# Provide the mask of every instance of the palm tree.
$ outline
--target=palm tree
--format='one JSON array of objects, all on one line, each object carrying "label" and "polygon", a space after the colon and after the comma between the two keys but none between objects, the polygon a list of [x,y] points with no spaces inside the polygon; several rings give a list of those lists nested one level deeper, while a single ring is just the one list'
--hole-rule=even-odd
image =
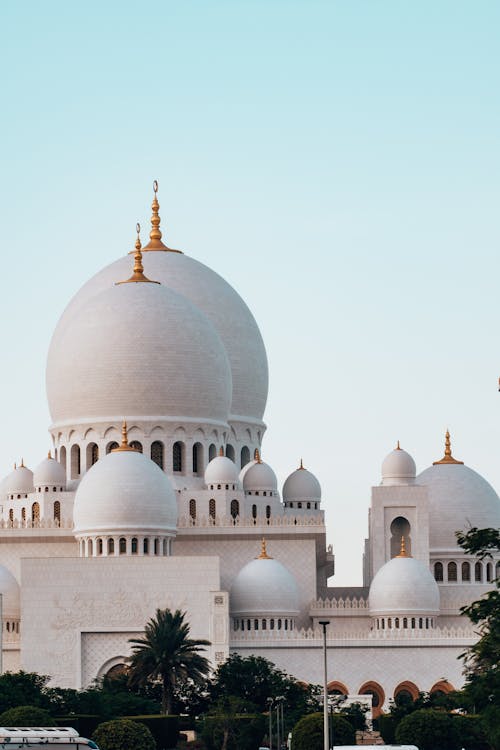
[{"label": "palm tree", "polygon": [[201,683],[211,668],[208,659],[199,653],[211,642],[204,640],[189,639],[190,625],[185,621],[186,613],[179,610],[173,612],[169,609],[162,610],[157,609],[155,614],[146,625],[143,638],[129,639],[133,652],[129,659],[129,684],[142,686],[150,681],[160,682],[162,694],[162,713],[171,713],[175,686],[179,679],[190,679],[196,683]]}]

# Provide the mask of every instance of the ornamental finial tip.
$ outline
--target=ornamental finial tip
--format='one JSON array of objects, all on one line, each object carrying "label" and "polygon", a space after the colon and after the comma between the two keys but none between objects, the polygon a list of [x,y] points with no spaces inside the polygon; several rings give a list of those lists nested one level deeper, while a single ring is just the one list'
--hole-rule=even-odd
[{"label": "ornamental finial tip", "polygon": [[264,537],[263,537],[261,541],[261,550],[260,554],[257,559],[272,559],[267,553],[266,545],[266,541]]},{"label": "ornamental finial tip", "polygon": [[445,449],[443,458],[437,461],[433,462],[433,465],[448,464],[463,465],[464,462],[456,460],[452,455],[450,433],[447,428],[445,435]]}]

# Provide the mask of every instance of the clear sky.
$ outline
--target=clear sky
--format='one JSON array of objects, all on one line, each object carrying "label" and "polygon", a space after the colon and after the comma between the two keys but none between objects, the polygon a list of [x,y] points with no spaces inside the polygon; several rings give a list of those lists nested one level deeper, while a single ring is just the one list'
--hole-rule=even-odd
[{"label": "clear sky", "polygon": [[334,543],[338,573],[332,584],[359,583],[371,485],[379,483],[381,461],[399,439],[422,469],[442,455],[445,428],[452,432],[454,454],[499,487],[498,332],[500,153],[500,5],[496,0],[396,2],[370,0],[274,1],[53,2],[46,0],[0,5],[0,206],[2,241],[0,288],[2,358],[0,422],[0,475],[22,456],[32,469],[50,448],[44,378],[46,352],[55,323],[71,296],[95,271],[133,247],[135,221],[149,224],[152,179],[158,178],[165,240],[220,272],[244,297],[257,319],[267,347],[271,378],[263,456],[283,481],[301,457],[322,483],[329,542]]}]

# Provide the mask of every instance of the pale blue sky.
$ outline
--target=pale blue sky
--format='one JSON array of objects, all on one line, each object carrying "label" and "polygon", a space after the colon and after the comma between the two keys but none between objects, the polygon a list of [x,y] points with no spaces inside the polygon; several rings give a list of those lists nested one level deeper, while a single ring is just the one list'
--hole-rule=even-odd
[{"label": "pale blue sky", "polygon": [[159,178],[163,225],[168,242],[221,272],[245,298],[260,325],[268,351],[271,376],[264,455],[283,480],[301,456],[322,482],[329,534],[337,556],[337,585],[358,582],[370,487],[379,481],[379,463],[399,438],[422,469],[442,454],[444,430],[450,426],[456,455],[500,487],[497,375],[500,165],[500,5],[496,2],[361,2],[211,2],[45,2],[3,3],[0,9],[1,48],[0,203],[3,250],[0,295],[3,358],[0,445],[0,474],[23,455],[32,468],[49,449],[44,381],[45,356],[53,327],[69,298],[91,274],[132,247],[135,222],[149,223],[152,179]]}]

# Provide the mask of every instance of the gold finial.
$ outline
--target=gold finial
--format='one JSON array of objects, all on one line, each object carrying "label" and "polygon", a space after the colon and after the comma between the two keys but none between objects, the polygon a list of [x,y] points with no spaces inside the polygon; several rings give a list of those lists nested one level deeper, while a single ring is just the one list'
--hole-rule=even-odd
[{"label": "gold finial", "polygon": [[264,536],[261,541],[261,550],[260,555],[255,559],[273,559],[267,554],[266,543]]},{"label": "gold finial", "polygon": [[14,470],[18,469],[17,468],[17,465],[15,461],[14,463]]},{"label": "gold finial", "polygon": [[51,450],[49,450],[48,453],[47,457],[48,459],[52,459]]},{"label": "gold finial", "polygon": [[301,457],[300,462],[299,470],[305,470],[303,464],[303,460]]},{"label": "gold finial", "polygon": [[400,552],[399,553],[396,557],[400,558],[404,558],[409,557],[409,555],[406,550],[405,541],[405,539],[404,534],[401,538]]},{"label": "gold finial", "polygon": [[154,180],[153,184],[154,196],[152,204],[152,213],[151,222],[152,228],[150,232],[150,240],[144,248],[144,251],[167,251],[181,253],[181,251],[171,249],[164,244],[162,240],[162,233],[160,229],[161,220],[159,214],[159,203],[157,198],[158,186],[158,181]]},{"label": "gold finial", "polygon": [[396,450],[401,450],[400,443],[399,439],[397,442]]},{"label": "gold finial", "polygon": [[24,460],[25,459],[21,458],[20,468],[24,468]]},{"label": "gold finial", "polygon": [[122,441],[120,446],[111,450],[113,452],[130,451],[134,452],[138,452],[137,450],[128,444],[128,440],[127,423],[124,418],[122,425]]},{"label": "gold finial", "polygon": [[159,284],[161,282],[149,280],[144,274],[144,270],[142,262],[142,257],[140,235],[140,225],[138,222],[136,225],[137,236],[135,244],[135,249],[133,273],[129,279],[122,281],[116,282],[115,285],[119,285],[127,283],[138,283],[142,282]]},{"label": "gold finial", "polygon": [[258,464],[262,463],[260,452],[258,448],[256,448],[254,454],[254,459]]},{"label": "gold finial", "polygon": [[451,448],[451,442],[449,430],[447,430],[445,437],[445,450],[443,458],[440,460],[433,462],[433,465],[446,464],[450,464],[463,465],[464,462],[456,460],[452,455]]},{"label": "gold finial", "polygon": [[219,450],[219,455],[220,457],[224,456],[224,450],[222,446],[221,446]]}]

